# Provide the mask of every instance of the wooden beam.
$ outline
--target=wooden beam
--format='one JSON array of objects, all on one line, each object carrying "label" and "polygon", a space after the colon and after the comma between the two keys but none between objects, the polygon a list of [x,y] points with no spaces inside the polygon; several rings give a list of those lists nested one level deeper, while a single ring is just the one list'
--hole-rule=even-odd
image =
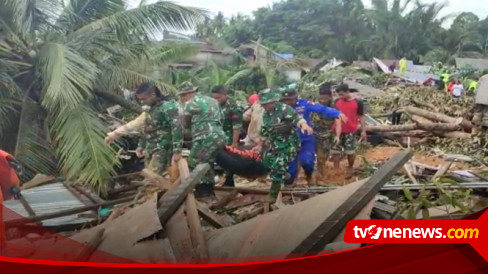
[{"label": "wooden beam", "polygon": [[158,215],[162,224],[164,225],[178,208],[179,208],[186,198],[189,193],[193,190],[199,180],[208,172],[210,168],[210,164],[199,164],[187,178],[183,179],[182,183],[166,192],[159,200]]},{"label": "wooden beam", "polygon": [[221,228],[231,226],[232,224],[209,209],[204,205],[201,203],[197,203],[197,207],[199,215],[206,221],[210,224],[216,228]]},{"label": "wooden beam", "polygon": [[185,207],[186,214],[190,230],[190,234],[197,259],[204,259],[209,257],[208,253],[208,249],[206,244],[202,226],[201,225],[198,213],[196,201],[193,193],[189,193],[186,200]]},{"label": "wooden beam", "polygon": [[124,203],[127,202],[133,201],[134,196],[122,198],[117,200],[109,201],[103,203],[80,207],[76,208],[69,209],[47,214],[35,216],[29,219],[26,218],[18,219],[6,222],[5,223],[6,226],[13,226],[26,223],[33,222],[38,222],[46,220],[51,219],[82,213],[86,211],[94,210],[100,207],[106,207]]},{"label": "wooden beam", "polygon": [[449,170],[454,161],[455,160],[449,160],[444,162],[436,173],[433,178],[434,179],[441,177],[446,174]]},{"label": "wooden beam", "polygon": [[327,218],[307,237],[289,254],[287,258],[292,258],[307,253],[311,253],[315,254],[323,250],[325,246],[334,240],[340,232],[344,229],[348,222],[358,214],[374,197],[380,190],[383,185],[400,169],[404,166],[413,155],[409,150],[398,153],[377,170],[370,179],[366,182],[341,204],[337,210]]},{"label": "wooden beam", "polygon": [[77,257],[74,261],[77,262],[87,262],[95,251],[97,251],[97,247],[102,243],[105,230],[105,228],[101,228],[94,234],[93,234],[92,238],[88,240],[88,241],[84,243],[85,245],[82,249]]},{"label": "wooden beam", "polygon": [[[185,208],[188,225],[190,230],[190,234],[195,253],[197,259],[204,259],[209,257],[202,226],[201,225],[198,213],[196,201],[193,193],[191,191],[187,196],[185,203]],[[184,180],[188,179],[190,173],[186,159],[184,158],[178,161],[178,168],[180,177]]]},{"label": "wooden beam", "polygon": [[160,176],[154,172],[146,168],[142,170],[140,174],[145,178],[151,182],[153,184],[158,187],[162,190],[166,190],[171,188],[172,187],[169,181],[166,179]]},{"label": "wooden beam", "polygon": [[212,209],[217,210],[224,208],[225,206],[239,194],[239,191],[234,189],[234,190],[227,195],[223,197],[223,198],[219,200],[213,205],[212,204]]}]

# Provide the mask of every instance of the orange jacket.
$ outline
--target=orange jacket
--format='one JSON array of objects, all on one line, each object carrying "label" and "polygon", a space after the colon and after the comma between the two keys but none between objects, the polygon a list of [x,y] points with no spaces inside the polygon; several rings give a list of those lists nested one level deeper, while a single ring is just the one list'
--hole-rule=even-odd
[{"label": "orange jacket", "polygon": [[[0,202],[3,202],[3,200],[7,200],[14,198],[10,190],[14,187],[20,188],[20,181],[15,171],[11,166],[9,162],[10,161],[14,160],[13,156],[6,152],[0,149]],[[3,199],[2,198],[3,195]]]}]

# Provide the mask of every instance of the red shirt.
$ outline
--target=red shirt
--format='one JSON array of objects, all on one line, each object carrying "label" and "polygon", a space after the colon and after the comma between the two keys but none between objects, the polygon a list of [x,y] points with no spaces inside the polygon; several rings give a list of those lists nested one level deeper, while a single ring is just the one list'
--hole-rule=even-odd
[{"label": "red shirt", "polygon": [[353,99],[349,100],[337,99],[335,103],[335,107],[343,113],[348,119],[347,123],[342,123],[342,133],[353,133],[357,132],[358,128],[359,121],[359,117],[364,115],[364,107],[362,101],[353,98]]}]

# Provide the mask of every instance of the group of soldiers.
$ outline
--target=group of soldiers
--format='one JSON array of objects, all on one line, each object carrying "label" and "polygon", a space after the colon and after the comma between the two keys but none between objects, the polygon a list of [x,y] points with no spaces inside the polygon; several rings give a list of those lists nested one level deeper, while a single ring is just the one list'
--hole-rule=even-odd
[{"label": "group of soldiers", "polygon": [[[259,121],[258,132],[252,135],[251,150],[262,155],[262,164],[270,170],[271,188],[267,200],[274,202],[283,184],[292,186],[296,180],[299,165],[303,168],[309,185],[314,183],[312,176],[316,162],[315,155],[319,156],[318,162],[322,176],[325,172],[325,163],[331,150],[351,146],[341,133],[341,125],[347,122],[347,116],[332,107],[332,91],[330,85],[322,85],[319,92],[320,104],[299,98],[296,86],[292,85],[282,88],[273,88],[260,91],[258,95],[253,95],[252,105],[244,107],[230,97],[227,88],[220,86],[213,88],[210,97],[198,92],[198,88],[186,82],[179,90],[179,99],[174,99],[164,96],[156,86],[151,84],[142,84],[135,93],[138,100],[150,108],[136,119],[109,133],[105,139],[108,144],[123,136],[135,131],[142,133],[141,141],[136,152],[139,158],[145,157],[146,167],[161,175],[171,166],[181,159],[185,132],[191,132],[191,146],[187,164],[191,170],[201,163],[207,163],[213,166],[218,152],[228,146],[242,149],[240,142],[244,116],[256,116]],[[213,197],[214,179],[213,168],[199,182],[195,189],[195,198]],[[311,118],[312,113],[320,116],[313,132]],[[233,185],[233,174],[227,173],[226,185]]]}]

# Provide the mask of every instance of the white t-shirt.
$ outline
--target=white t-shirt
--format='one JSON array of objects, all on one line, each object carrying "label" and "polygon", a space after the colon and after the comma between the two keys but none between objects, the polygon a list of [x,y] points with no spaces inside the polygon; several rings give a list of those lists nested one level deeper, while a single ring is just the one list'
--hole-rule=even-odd
[{"label": "white t-shirt", "polygon": [[452,90],[453,88],[452,94],[457,97],[461,96],[462,94],[462,92],[464,88],[462,84],[455,84],[454,86],[453,84]]}]

